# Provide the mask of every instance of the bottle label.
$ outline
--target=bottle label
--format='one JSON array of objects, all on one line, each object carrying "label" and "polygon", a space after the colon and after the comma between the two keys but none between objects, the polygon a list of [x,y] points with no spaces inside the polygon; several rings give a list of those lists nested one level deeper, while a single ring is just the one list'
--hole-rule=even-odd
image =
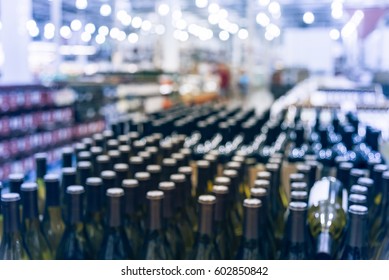
[{"label": "bottle label", "polygon": [[[308,203],[308,206],[311,207],[315,205],[318,205],[320,201],[324,201],[329,200],[330,190],[330,185],[329,181],[321,180],[316,182],[310,191]],[[348,205],[348,194],[347,190],[343,187],[342,194],[342,207],[345,212],[347,212]]]}]

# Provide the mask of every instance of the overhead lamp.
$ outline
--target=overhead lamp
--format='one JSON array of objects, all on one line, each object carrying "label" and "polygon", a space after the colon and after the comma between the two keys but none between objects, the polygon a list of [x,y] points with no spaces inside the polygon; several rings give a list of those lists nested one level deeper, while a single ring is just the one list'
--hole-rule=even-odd
[{"label": "overhead lamp", "polygon": [[256,18],[256,22],[260,25],[264,27],[265,27],[270,24],[270,19],[265,13],[261,12],[257,14]]},{"label": "overhead lamp", "polygon": [[134,44],[138,42],[139,38],[138,34],[134,33],[130,33],[128,36],[128,39],[129,43]]},{"label": "overhead lamp", "polygon": [[60,29],[60,33],[61,37],[63,37],[65,39],[70,39],[72,35],[72,32],[69,26],[62,26]]},{"label": "overhead lamp", "polygon": [[88,1],[86,0],[76,0],[75,5],[77,9],[82,10],[86,9],[88,5]]},{"label": "overhead lamp", "polygon": [[96,30],[96,28],[94,24],[93,23],[89,23],[87,24],[86,24],[84,28],[86,32],[91,33],[89,34],[93,34]]},{"label": "overhead lamp", "polygon": [[268,5],[269,5],[270,1],[271,0],[258,0],[258,4],[261,6],[265,6],[264,7]]},{"label": "overhead lamp", "polygon": [[235,23],[229,23],[229,25],[228,25],[226,30],[230,33],[232,34],[236,34],[239,30],[239,25]]},{"label": "overhead lamp", "polygon": [[127,36],[125,32],[124,31],[120,31],[117,36],[117,40],[119,41],[123,41],[125,40]]},{"label": "overhead lamp", "polygon": [[43,34],[45,38],[49,40],[54,38],[55,34],[55,27],[53,23],[47,23],[44,27],[44,34]]},{"label": "overhead lamp", "polygon": [[218,13],[219,17],[222,19],[226,19],[228,16],[228,11],[224,9],[221,9]]},{"label": "overhead lamp", "polygon": [[109,34],[112,39],[117,39],[118,35],[119,35],[120,31],[117,27],[112,27],[109,33]]},{"label": "overhead lamp", "polygon": [[156,34],[161,35],[163,35],[165,33],[166,29],[164,26],[165,25],[159,24],[155,27],[155,30]]},{"label": "overhead lamp", "polygon": [[166,16],[170,11],[170,9],[169,5],[168,5],[164,3],[163,3],[159,5],[158,8],[158,14],[162,16]]},{"label": "overhead lamp", "polygon": [[98,33],[102,35],[103,36],[107,36],[109,33],[109,29],[108,27],[103,25],[104,26],[100,26],[98,30]]},{"label": "overhead lamp", "polygon": [[175,24],[176,28],[180,29],[181,30],[185,29],[187,27],[187,23],[185,19],[181,19],[177,20]]},{"label": "overhead lamp", "polygon": [[331,6],[331,14],[334,19],[339,19],[343,17],[343,3],[339,1],[334,1]]},{"label": "overhead lamp", "polygon": [[100,10],[100,14],[103,16],[108,16],[112,13],[112,9],[110,5],[108,4],[103,4],[102,6],[101,4]]},{"label": "overhead lamp", "polygon": [[2,29],[2,25],[3,27],[1,20],[0,22],[0,30]]},{"label": "overhead lamp", "polygon": [[208,22],[213,25],[219,24],[218,23],[220,19],[218,14],[210,14],[208,17]]},{"label": "overhead lamp", "polygon": [[81,35],[81,39],[82,41],[87,43],[88,42],[90,41],[92,36],[91,35],[89,32],[83,32]]},{"label": "overhead lamp", "polygon": [[173,35],[175,39],[183,42],[187,41],[189,39],[189,35],[188,32],[180,30],[178,30],[178,29],[174,31]]},{"label": "overhead lamp", "polygon": [[278,2],[274,1],[270,3],[268,7],[268,9],[271,14],[279,14],[281,10],[280,4]]},{"label": "overhead lamp", "polygon": [[195,3],[198,8],[204,8],[208,6],[208,0],[196,0]]},{"label": "overhead lamp", "polygon": [[219,12],[220,8],[220,6],[216,3],[211,3],[208,7],[208,12],[212,14],[215,14]]},{"label": "overhead lamp", "polygon": [[307,12],[305,12],[303,16],[303,22],[306,24],[311,24],[315,21],[315,17],[313,13],[309,11]]},{"label": "overhead lamp", "polygon": [[182,17],[182,13],[181,10],[177,9],[173,11],[172,16],[173,19],[176,20],[180,19]]},{"label": "overhead lamp", "polygon": [[71,22],[70,26],[73,31],[77,31],[81,30],[82,26],[82,24],[80,20],[76,19],[75,19]]},{"label": "overhead lamp", "polygon": [[123,10],[119,10],[116,14],[116,18],[120,21],[122,21],[126,18],[127,14],[127,12]]},{"label": "overhead lamp", "polygon": [[132,19],[132,23],[131,24],[133,28],[137,28],[136,29],[141,27],[142,25],[143,20],[139,17],[135,17]]},{"label": "overhead lamp", "polygon": [[213,38],[213,34],[212,30],[211,30],[207,28],[201,28],[201,32],[199,34],[199,39],[203,41],[205,41],[209,40]]},{"label": "overhead lamp", "polygon": [[281,32],[280,28],[276,25],[272,23],[270,24],[266,27],[266,33],[269,33],[275,38],[280,36]]},{"label": "overhead lamp", "polygon": [[144,31],[150,31],[152,27],[152,23],[148,20],[144,20],[141,25],[141,29]]},{"label": "overhead lamp", "polygon": [[249,34],[247,30],[247,29],[242,28],[242,30],[241,28],[238,32],[238,35],[239,39],[244,40],[246,40],[248,38]]},{"label": "overhead lamp", "polygon": [[36,20],[30,19],[32,20],[28,20],[26,23],[26,26],[27,30],[33,29],[37,27],[37,25],[35,21]]},{"label": "overhead lamp", "polygon": [[[40,31],[38,27],[36,26],[34,27],[29,29],[28,31],[30,36],[33,37],[37,37],[40,33]],[[51,39],[50,37],[49,39]]]},{"label": "overhead lamp", "polygon": [[269,41],[271,41],[275,38],[274,35],[273,35],[269,32],[268,31],[264,33],[266,34],[264,35],[266,40]]},{"label": "overhead lamp", "polygon": [[227,41],[228,40],[230,36],[228,32],[224,30],[220,31],[219,35],[219,39],[223,41]]},{"label": "overhead lamp", "polygon": [[356,31],[358,26],[359,26],[362,21],[364,17],[364,15],[363,11],[359,10],[357,10],[353,15],[351,18],[345,25],[342,29],[341,32],[342,37],[346,37],[345,38],[349,37],[352,33]]},{"label": "overhead lamp", "polygon": [[330,38],[333,40],[338,40],[340,37],[340,31],[336,29],[331,29],[329,33]]},{"label": "overhead lamp", "polygon": [[107,38],[103,35],[99,33],[95,38],[96,43],[100,45],[104,43],[106,39]]}]

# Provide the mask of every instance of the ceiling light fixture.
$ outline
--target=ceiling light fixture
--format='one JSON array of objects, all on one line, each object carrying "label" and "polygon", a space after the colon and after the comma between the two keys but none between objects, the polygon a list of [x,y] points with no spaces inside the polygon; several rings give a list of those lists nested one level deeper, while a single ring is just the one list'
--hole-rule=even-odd
[{"label": "ceiling light fixture", "polygon": [[208,0],[196,0],[196,1],[195,3],[198,8],[204,8],[208,6]]},{"label": "ceiling light fixture", "polygon": [[100,9],[100,13],[101,15],[107,17],[105,16],[109,16],[112,12],[112,9],[110,5],[108,4],[105,4],[101,5]]},{"label": "ceiling light fixture", "polygon": [[161,3],[158,7],[158,14],[162,16],[166,16],[170,11],[170,9],[169,5],[168,5],[164,3],[162,5]]},{"label": "ceiling light fixture", "polygon": [[311,24],[315,21],[315,17],[313,13],[309,11],[307,12],[305,12],[303,16],[303,20],[305,24]]},{"label": "ceiling light fixture", "polygon": [[75,5],[77,9],[82,10],[86,9],[88,5],[88,1],[86,0],[76,0]]}]

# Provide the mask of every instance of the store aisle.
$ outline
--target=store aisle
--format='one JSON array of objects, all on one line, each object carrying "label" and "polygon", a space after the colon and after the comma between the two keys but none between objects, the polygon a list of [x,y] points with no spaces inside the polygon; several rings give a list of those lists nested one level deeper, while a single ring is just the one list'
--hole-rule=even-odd
[{"label": "store aisle", "polygon": [[270,107],[274,100],[274,99],[271,93],[266,89],[261,89],[256,91],[249,94],[245,99],[243,104],[245,108],[255,108],[258,115],[259,114],[260,114],[266,110]]}]

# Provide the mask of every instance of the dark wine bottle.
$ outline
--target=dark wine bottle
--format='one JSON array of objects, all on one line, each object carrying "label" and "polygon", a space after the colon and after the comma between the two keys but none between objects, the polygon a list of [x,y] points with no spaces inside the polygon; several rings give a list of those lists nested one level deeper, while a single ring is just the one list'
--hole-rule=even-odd
[{"label": "dark wine bottle", "polygon": [[262,246],[263,242],[260,238],[260,231],[259,233],[260,225],[260,221],[263,217],[261,217],[260,213],[260,209],[262,206],[261,200],[254,198],[249,199],[245,199],[243,203],[244,209],[243,235],[240,244],[236,258],[243,260],[257,260],[264,259]]},{"label": "dark wine bottle", "polygon": [[62,168],[68,168],[73,166],[73,161],[74,149],[71,147],[66,147],[62,149]]},{"label": "dark wine bottle", "polygon": [[81,161],[77,163],[77,184],[78,184],[82,186],[86,186],[87,177],[88,178],[92,176],[92,167],[91,162],[87,161]]},{"label": "dark wine bottle", "polygon": [[1,204],[3,216],[3,231],[1,243],[0,248],[0,260],[28,260],[32,258],[26,246],[25,241],[21,232],[20,221],[20,212],[19,207],[20,195],[17,193],[7,193],[1,195]]},{"label": "dark wine bottle", "polygon": [[220,253],[216,244],[213,219],[214,215],[214,208],[216,201],[215,196],[211,195],[200,195],[198,199],[199,207],[199,225],[194,247],[188,259],[205,260],[214,260],[221,259]]},{"label": "dark wine bottle", "polygon": [[141,252],[141,258],[148,260],[166,260],[173,259],[173,253],[170,247],[165,234],[163,230],[162,209],[162,201],[164,198],[164,192],[157,190],[147,192],[146,196],[148,203],[148,217],[147,221],[146,232],[144,242]]},{"label": "dark wine bottle", "polygon": [[368,260],[368,208],[364,206],[360,205],[351,205],[348,210],[349,226],[347,231],[346,246],[343,252],[341,259],[346,260]]},{"label": "dark wine bottle", "polygon": [[210,177],[210,165],[208,161],[203,160],[199,160],[196,162],[197,168],[197,180],[196,195],[197,199],[200,195],[203,195],[210,192],[207,190],[211,189],[211,185],[212,183]]},{"label": "dark wine bottle", "polygon": [[39,154],[35,154],[36,174],[36,182],[38,186],[38,211],[40,215],[43,215],[46,194],[45,193],[44,176],[46,175],[47,171],[47,154],[45,153],[37,153]]},{"label": "dark wine bottle", "polygon": [[67,186],[66,193],[67,197],[66,209],[67,213],[66,218],[66,225],[65,230],[60,242],[57,250],[56,259],[61,260],[85,260],[92,259],[91,247],[89,239],[87,239],[86,231],[83,219],[83,203],[84,187],[76,185]]},{"label": "dark wine bottle", "polygon": [[100,250],[103,238],[103,203],[102,199],[103,199],[102,193],[104,192],[102,179],[98,177],[88,177],[85,185],[86,197],[85,226],[85,228],[87,237],[90,241],[91,245],[91,249],[93,258],[98,258],[98,254]]},{"label": "dark wine bottle", "polygon": [[116,174],[116,187],[121,187],[123,181],[129,178],[129,167],[127,163],[118,163],[114,165],[113,169]]},{"label": "dark wine bottle", "polygon": [[108,207],[106,221],[104,228],[104,233],[100,251],[99,256],[100,259],[109,260],[124,260],[133,258],[133,250],[129,240],[128,240],[123,224],[123,200],[124,192],[122,188],[109,188],[106,192],[106,196]]}]

